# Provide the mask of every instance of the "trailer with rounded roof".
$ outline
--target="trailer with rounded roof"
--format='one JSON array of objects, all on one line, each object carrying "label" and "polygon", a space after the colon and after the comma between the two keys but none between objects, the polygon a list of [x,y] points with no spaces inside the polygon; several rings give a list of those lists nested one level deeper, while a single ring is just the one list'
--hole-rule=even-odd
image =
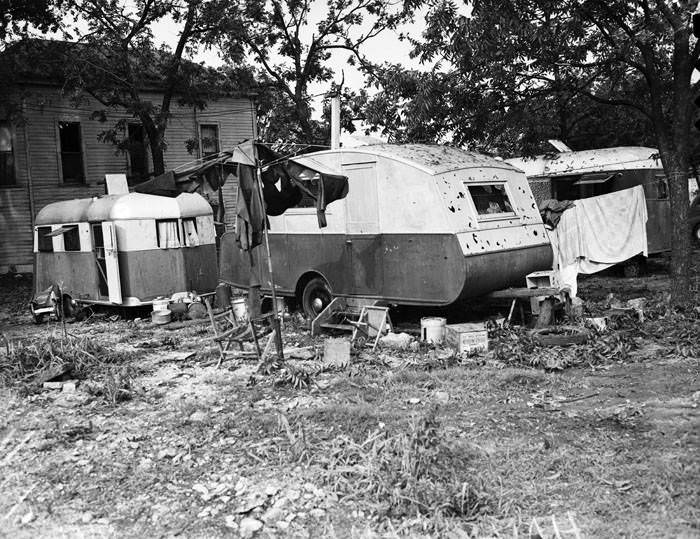
[{"label": "trailer with rounded roof", "polygon": [[[521,285],[529,272],[551,268],[551,247],[525,174],[507,163],[478,154],[446,146],[415,144],[402,145],[382,144],[345,149],[322,151],[294,158],[300,163],[316,170],[333,169],[349,178],[348,197],[331,203],[326,209],[327,227],[319,230],[314,200],[308,197],[282,215],[270,218],[270,244],[277,294],[298,297],[308,315],[318,314],[334,296],[368,298],[396,304],[444,306],[512,285]],[[270,289],[270,279],[260,246],[253,251],[252,275],[249,255],[237,247],[234,233],[228,232],[222,238],[220,279],[242,288],[260,281],[263,292]]]},{"label": "trailer with rounded roof", "polygon": [[212,292],[217,284],[217,260],[214,223],[211,206],[198,194],[182,194],[175,198],[137,193],[123,194],[55,202],[42,208],[35,219],[34,238],[35,293],[40,293],[53,285],[58,285],[65,298],[75,302],[127,306],[149,305],[157,297],[170,297],[177,293],[195,291],[200,294]]}]

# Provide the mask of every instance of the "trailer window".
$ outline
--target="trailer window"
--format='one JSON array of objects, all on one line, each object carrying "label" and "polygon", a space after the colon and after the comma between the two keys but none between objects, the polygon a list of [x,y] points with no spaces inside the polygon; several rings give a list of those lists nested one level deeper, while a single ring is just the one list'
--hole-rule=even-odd
[{"label": "trailer window", "polygon": [[668,199],[668,187],[667,182],[665,176],[656,176],[654,182],[654,186],[653,193],[657,199]]},{"label": "trailer window", "polygon": [[467,187],[476,208],[478,215],[487,217],[502,214],[510,214],[514,213],[513,207],[509,199],[506,191],[505,184],[475,185],[470,184],[465,186]]},{"label": "trailer window", "polygon": [[178,223],[178,219],[169,219],[165,220],[156,220],[157,243],[159,248],[177,248],[181,247]]},{"label": "trailer window", "polygon": [[42,227],[37,227],[37,244],[39,252],[53,252],[53,239],[49,235],[52,231],[50,226],[44,226]]},{"label": "trailer window", "polygon": [[64,245],[64,250],[67,252],[74,251],[80,251],[80,241],[79,230],[77,226],[72,226],[63,233]]},{"label": "trailer window", "polygon": [[199,238],[195,218],[185,218],[182,222],[184,245],[188,247],[192,247],[200,245]]},{"label": "trailer window", "polygon": [[302,200],[294,207],[301,208],[316,208],[316,199],[309,195],[319,196],[319,178],[314,178],[309,181],[305,181],[301,182],[304,187],[310,192],[310,194],[302,190]]}]

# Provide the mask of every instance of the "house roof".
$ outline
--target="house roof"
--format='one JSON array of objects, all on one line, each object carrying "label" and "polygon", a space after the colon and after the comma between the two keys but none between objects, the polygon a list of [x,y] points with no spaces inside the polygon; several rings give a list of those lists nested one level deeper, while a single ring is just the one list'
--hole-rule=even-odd
[{"label": "house roof", "polygon": [[436,175],[455,170],[475,168],[497,168],[511,170],[516,170],[510,164],[481,154],[449,146],[425,144],[374,144],[346,149],[324,151],[316,154],[308,154],[302,157],[311,157],[329,152],[349,152],[380,156],[399,161],[423,170],[430,174]]},{"label": "house roof", "polygon": [[[9,45],[0,55],[0,79],[10,80],[20,83],[59,86],[65,82],[67,62],[87,62],[87,54],[93,52],[93,47],[86,43],[57,40],[33,39],[25,39]],[[168,52],[154,51],[155,55],[164,61],[147,63],[142,62],[135,66],[141,90],[161,91],[164,77],[159,65],[169,58]],[[214,75],[215,69],[183,59],[182,65],[193,71],[209,72]],[[254,96],[255,92],[226,91],[222,89],[217,94],[231,97]],[[103,49],[109,54],[110,48]]]},{"label": "house roof", "polygon": [[507,159],[506,161],[521,170],[529,177],[548,176],[563,176],[588,173],[638,169],[660,169],[662,166],[657,149],[646,147],[614,147],[579,151],[565,152],[552,155],[539,156],[531,159],[527,158],[521,158]]}]

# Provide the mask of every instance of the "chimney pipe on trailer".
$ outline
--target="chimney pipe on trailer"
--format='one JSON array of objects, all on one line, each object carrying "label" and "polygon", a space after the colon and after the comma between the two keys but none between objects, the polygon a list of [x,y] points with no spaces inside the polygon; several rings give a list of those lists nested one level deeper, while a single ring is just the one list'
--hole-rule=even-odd
[{"label": "chimney pipe on trailer", "polygon": [[331,99],[331,149],[338,149],[340,146],[340,97],[338,92]]}]

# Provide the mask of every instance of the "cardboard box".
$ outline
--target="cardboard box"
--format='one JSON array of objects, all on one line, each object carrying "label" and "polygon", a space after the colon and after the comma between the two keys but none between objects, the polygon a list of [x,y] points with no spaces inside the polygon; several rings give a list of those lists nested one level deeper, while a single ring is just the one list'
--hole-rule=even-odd
[{"label": "cardboard box", "polygon": [[479,352],[484,352],[488,350],[488,335],[485,323],[467,323],[447,325],[445,337],[446,344],[454,349],[458,353],[463,353],[467,354]]}]

